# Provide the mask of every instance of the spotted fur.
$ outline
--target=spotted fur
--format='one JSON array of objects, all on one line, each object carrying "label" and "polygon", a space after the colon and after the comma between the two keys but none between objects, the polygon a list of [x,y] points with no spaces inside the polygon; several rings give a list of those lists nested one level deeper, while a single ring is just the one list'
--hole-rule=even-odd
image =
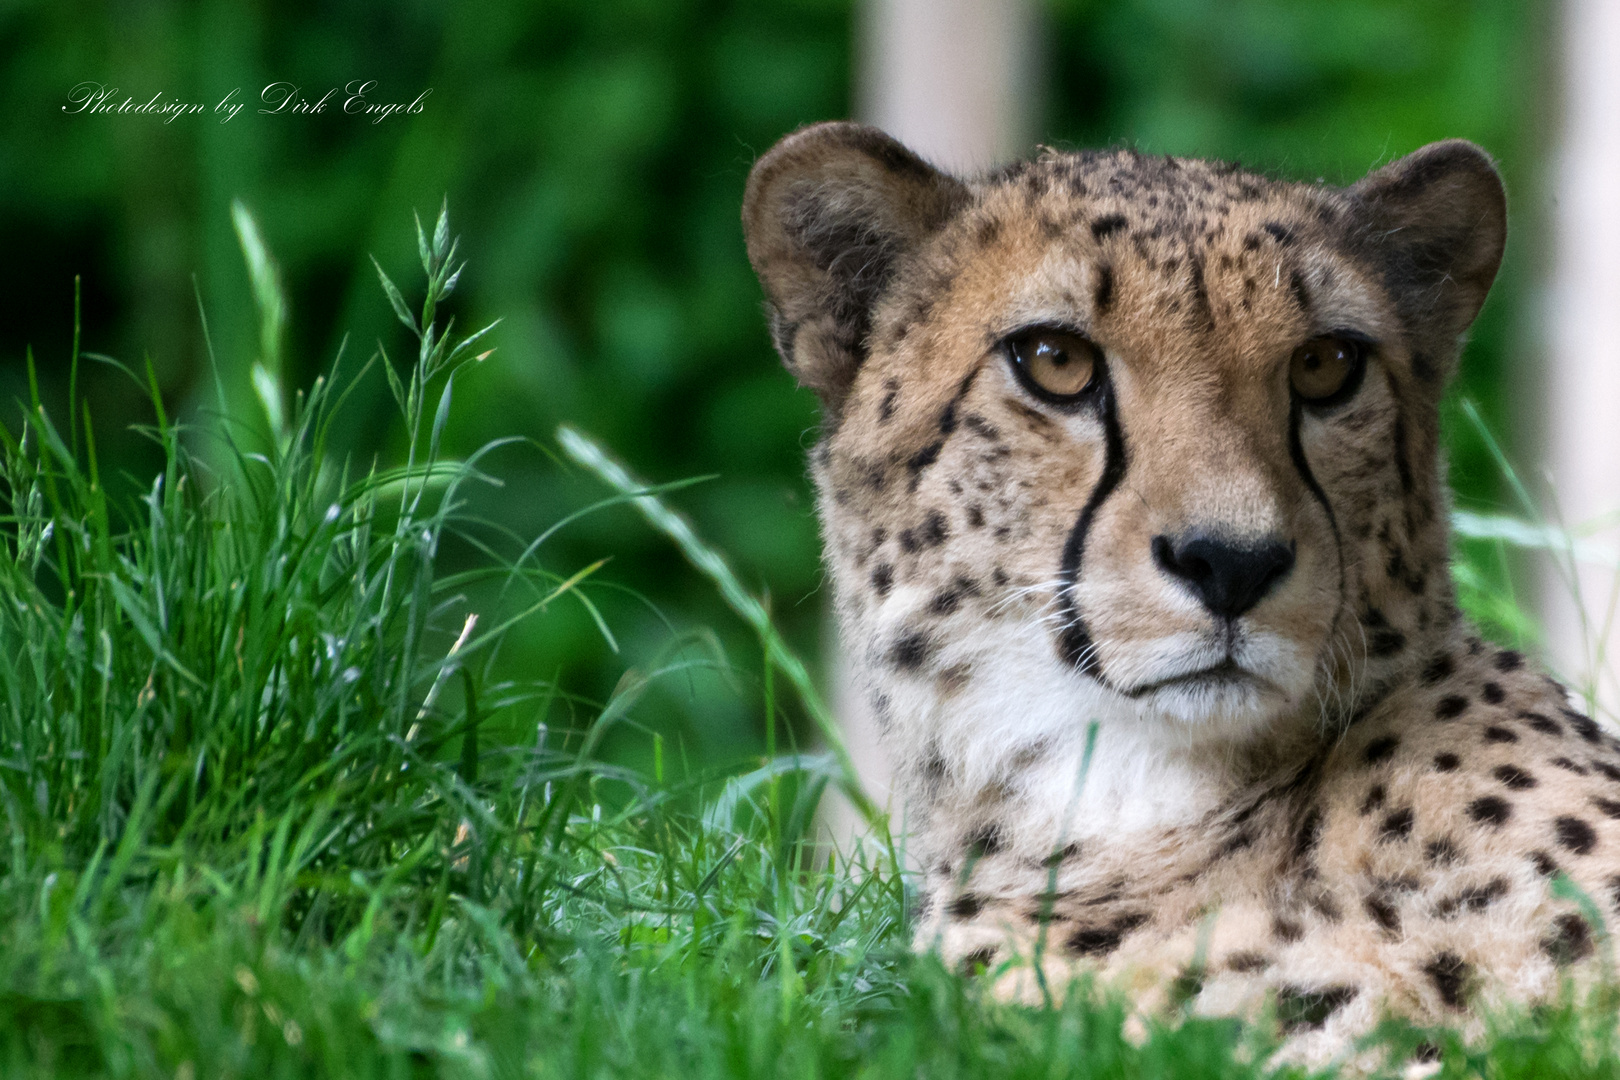
[{"label": "spotted fur", "polygon": [[[1116,152],[1054,153],[972,180],[943,175],[874,129],[831,123],[790,135],[754,167],[743,208],[748,244],[783,361],[823,399],[824,433],[811,457],[842,635],[896,762],[924,875],[917,941],[1023,997],[1083,970],[1119,980],[1145,1009],[1188,999],[1198,1012],[1275,1016],[1296,1058],[1325,1061],[1389,1010],[1427,1022],[1469,1023],[1483,1003],[1545,999],[1566,972],[1595,973],[1603,935],[1549,881],[1564,873],[1609,915],[1620,909],[1620,746],[1517,654],[1482,644],[1459,615],[1452,595],[1436,404],[1502,257],[1506,204],[1490,159],[1467,142],[1435,143],[1345,189],[1275,181],[1218,163]],[[1218,616],[1153,554],[1156,540],[1191,531],[1289,547],[1289,569],[1240,617]],[[1102,382],[1081,407],[1060,408],[1030,393],[1009,362],[1008,336],[1035,325],[1081,332],[1103,350]],[[1369,361],[1348,401],[1316,409],[1289,390],[1289,357],[1304,340],[1328,333],[1365,343]]]}]

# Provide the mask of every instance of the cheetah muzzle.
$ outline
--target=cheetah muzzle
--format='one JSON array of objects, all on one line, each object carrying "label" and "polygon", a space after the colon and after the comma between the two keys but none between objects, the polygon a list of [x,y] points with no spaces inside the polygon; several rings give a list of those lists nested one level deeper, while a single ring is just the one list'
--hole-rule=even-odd
[{"label": "cheetah muzzle", "polygon": [[785,364],[823,403],[823,436],[811,456],[842,636],[895,761],[924,878],[917,944],[994,974],[998,991],[1031,996],[1037,964],[1050,982],[1090,970],[1126,987],[1143,1009],[1189,997],[1196,1012],[1274,1015],[1295,1058],[1327,1060],[1388,1012],[1467,1026],[1491,1002],[1524,1003],[1556,993],[1564,974],[1594,979],[1604,936],[1549,885],[1560,872],[1611,913],[1620,898],[1620,745],[1570,706],[1560,686],[1472,634],[1453,603],[1437,404],[1500,263],[1505,235],[1504,191],[1488,156],[1466,141],[1434,143],[1346,188],[1279,182],[1218,163],[1116,152],[1053,153],[970,180],[941,173],[874,128],[834,122],[789,135],[754,166],[742,210],[750,258],[764,286],[771,331]]}]

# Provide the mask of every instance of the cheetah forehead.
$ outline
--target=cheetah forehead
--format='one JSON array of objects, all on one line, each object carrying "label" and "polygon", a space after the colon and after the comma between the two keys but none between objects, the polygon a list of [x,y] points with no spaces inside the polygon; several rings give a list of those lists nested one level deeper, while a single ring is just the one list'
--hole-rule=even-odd
[{"label": "cheetah forehead", "polygon": [[[910,349],[931,356],[992,342],[1018,326],[1042,323],[1079,326],[1142,365],[1161,364],[1179,378],[1208,379],[1223,370],[1269,365],[1310,332],[1349,327],[1383,342],[1392,359],[1405,359],[1406,341],[1355,212],[1354,199],[1343,190],[1267,179],[1224,163],[1116,154],[1047,154],[1034,162],[976,182],[961,211],[894,273],[893,283],[873,312],[867,349],[872,356]],[[919,384],[926,398],[945,393],[961,374],[946,363],[904,363],[900,377]]]}]

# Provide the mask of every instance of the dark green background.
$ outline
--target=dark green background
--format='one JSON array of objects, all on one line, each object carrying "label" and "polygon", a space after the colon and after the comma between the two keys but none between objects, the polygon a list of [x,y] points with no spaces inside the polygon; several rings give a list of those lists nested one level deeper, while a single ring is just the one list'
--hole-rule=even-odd
[{"label": "dark green background", "polygon": [[[452,306],[466,326],[501,317],[496,356],[460,384],[451,432],[457,453],[514,432],[547,444],[562,419],[602,437],[649,480],[718,475],[674,498],[770,602],[793,643],[817,654],[825,595],[802,450],[815,438],[815,403],[781,371],[768,345],[737,222],[741,187],[752,159],[795,126],[851,113],[853,11],[839,0],[547,0],[543,2],[33,2],[0,8],[0,401],[9,426],[26,391],[23,354],[32,345],[50,401],[64,402],[75,274],[83,276],[84,346],[138,365],[149,355],[170,402],[193,416],[213,398],[193,284],[203,299],[232,409],[253,420],[245,373],[254,356],[254,315],[228,212],[233,196],[252,207],[280,264],[290,301],[289,380],[301,385],[329,366],[346,332],[345,367],[355,372],[381,339],[399,361],[407,346],[378,289],[369,253],[416,297],[411,211],[431,217],[445,194],[470,263]],[[1435,138],[1478,140],[1502,162],[1517,214],[1506,269],[1469,348],[1461,386],[1504,429],[1504,368],[1519,343],[1534,266],[1540,118],[1549,111],[1546,12],[1540,3],[1471,0],[1054,0],[1042,8],[1041,141],[1063,147],[1129,143],[1151,152],[1230,157],[1276,174],[1343,182]],[[635,592],[596,591],[622,648],[611,654],[581,606],[562,603],[507,643],[498,670],[602,698],[627,664],[647,663],[678,628],[713,627],[736,670],[734,686],[707,674],[667,682],[637,718],[673,737],[693,761],[729,760],[763,746],[754,648],[703,582],[628,512],[614,509],[574,525],[541,552],[545,564],[564,573],[611,554],[603,578]],[[601,492],[526,446],[503,451],[491,463],[506,487],[479,495],[474,511],[526,537]],[[256,116],[252,99],[269,81],[295,81],[312,98],[354,79],[377,79],[376,100],[406,102],[431,87],[423,113],[372,124],[352,116]],[[131,488],[146,488],[157,458],[126,426],[148,419],[148,406],[122,376],[94,365],[84,375],[104,449]],[[235,119],[66,116],[61,107],[81,79],[109,83],[141,101],[155,94],[212,105],[237,86],[250,103]],[[400,433],[380,377],[349,404],[345,449],[360,464],[397,457]],[[1450,419],[1455,482],[1466,500],[1490,501],[1495,477],[1477,442]],[[634,757],[648,744],[633,737],[619,751]]]}]

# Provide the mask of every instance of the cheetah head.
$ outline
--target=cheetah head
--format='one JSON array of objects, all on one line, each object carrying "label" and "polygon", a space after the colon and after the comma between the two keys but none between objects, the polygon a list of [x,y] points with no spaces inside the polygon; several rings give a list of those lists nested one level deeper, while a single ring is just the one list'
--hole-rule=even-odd
[{"label": "cheetah head", "polygon": [[1188,745],[1251,740],[1286,723],[1331,730],[1411,669],[1453,621],[1436,404],[1500,262],[1505,233],[1504,191],[1487,155],[1466,141],[1434,143],[1347,188],[1280,182],[1217,163],[1115,152],[1054,153],[972,180],[944,175],[874,128],[833,122],[791,134],[756,163],[743,210],[749,255],[764,286],[771,329],[785,365],[822,400],[825,430],[812,460],[842,630],[882,723],[911,729],[904,740],[950,758],[990,744],[1031,754],[1093,719],[1172,733]]}]

